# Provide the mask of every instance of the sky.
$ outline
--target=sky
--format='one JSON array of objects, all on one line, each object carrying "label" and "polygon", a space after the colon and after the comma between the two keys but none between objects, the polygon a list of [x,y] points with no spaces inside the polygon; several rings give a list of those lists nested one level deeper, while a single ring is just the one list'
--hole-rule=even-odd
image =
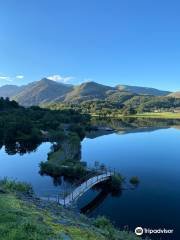
[{"label": "sky", "polygon": [[100,83],[114,86],[118,84],[124,84],[151,87],[173,91],[180,90],[180,0],[32,0],[28,1],[20,0],[0,0],[0,85],[9,84],[22,85],[46,77],[59,82],[67,82],[73,84],[78,84],[85,81],[95,81]]}]

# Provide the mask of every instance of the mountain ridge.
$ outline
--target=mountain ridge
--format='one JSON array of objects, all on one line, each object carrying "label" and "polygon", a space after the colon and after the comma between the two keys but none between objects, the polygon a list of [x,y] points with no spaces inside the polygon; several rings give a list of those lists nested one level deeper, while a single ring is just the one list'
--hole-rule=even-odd
[{"label": "mountain ridge", "polygon": [[128,85],[117,85],[116,87],[120,90],[127,91],[133,93],[139,94],[142,95],[146,95],[147,91],[149,94],[147,95],[158,96],[164,96],[172,93],[169,91],[160,90],[155,88],[149,87],[134,86]]},{"label": "mountain ridge", "polygon": [[5,85],[0,88],[0,97],[8,97],[19,102],[19,104],[26,106],[37,105],[53,102],[66,102],[79,103],[84,101],[93,100],[111,100],[116,101],[122,98],[128,98],[132,96],[140,95],[159,96],[169,96],[174,93],[153,88],[142,87],[126,85],[122,85],[120,84],[114,87],[106,85],[101,84],[93,81],[84,82],[79,85],[74,85],[53,81],[47,78],[44,78],[38,81],[35,81],[23,86],[9,85]]}]

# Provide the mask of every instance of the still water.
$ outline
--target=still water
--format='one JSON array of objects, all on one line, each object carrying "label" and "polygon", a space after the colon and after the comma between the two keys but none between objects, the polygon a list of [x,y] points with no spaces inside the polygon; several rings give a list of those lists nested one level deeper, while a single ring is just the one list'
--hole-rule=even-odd
[{"label": "still water", "polygon": [[[119,197],[114,197],[109,194],[107,197],[99,201],[96,207],[87,214],[90,216],[105,215],[113,221],[117,226],[122,228],[125,226],[132,230],[139,226],[147,228],[167,228],[174,229],[175,233],[173,236],[169,236],[165,239],[178,239],[180,228],[180,130],[173,128],[167,128],[154,131],[130,133],[126,134],[114,134],[103,136],[93,139],[85,139],[82,144],[82,158],[90,164],[95,160],[115,168],[119,170],[121,174],[127,178],[126,181],[132,176],[138,176],[140,180],[139,186],[133,190],[123,190]],[[96,191],[91,190],[78,201],[79,209],[86,205],[87,199],[91,200],[98,195]],[[155,239],[164,239],[156,236]]]},{"label": "still water", "polygon": [[[95,160],[112,168],[116,168],[126,179],[125,190],[123,190],[119,196],[113,196],[109,193],[101,193],[101,191],[93,190],[89,191],[79,199],[78,204],[79,209],[81,209],[94,199],[93,206],[89,207],[86,214],[93,217],[99,215],[103,215],[111,219],[121,229],[125,227],[131,230],[138,226],[149,228],[167,228],[174,229],[175,233],[172,238],[155,237],[155,239],[180,239],[180,205],[180,130],[173,128],[166,128],[148,131],[121,132],[123,131],[100,136],[93,138],[84,138],[81,149],[82,154],[81,159],[93,167]],[[33,152],[27,153],[23,155],[8,155],[3,146],[0,151],[0,177],[8,176],[7,177],[31,183],[36,193],[41,197],[46,193],[56,194],[60,190],[60,186],[55,186],[52,178],[48,176],[41,176],[39,173],[39,163],[47,158],[47,154],[50,150],[51,143],[43,143]],[[130,176],[138,176],[141,182],[134,190],[127,187]]]},{"label": "still water", "polygon": [[41,176],[39,173],[39,169],[40,171],[39,165],[41,161],[45,161],[47,159],[47,155],[50,150],[51,143],[43,143],[34,151],[21,155],[20,154],[10,155],[7,154],[4,147],[0,150],[0,178],[7,177],[11,179],[25,182],[29,183],[32,185],[35,192],[38,196],[43,196],[49,194],[57,193],[57,188],[53,183],[53,179],[49,176]]}]

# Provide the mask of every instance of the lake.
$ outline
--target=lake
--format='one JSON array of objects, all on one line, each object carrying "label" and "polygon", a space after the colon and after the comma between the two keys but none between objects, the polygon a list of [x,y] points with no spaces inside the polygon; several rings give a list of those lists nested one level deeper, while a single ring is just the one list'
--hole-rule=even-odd
[{"label": "lake", "polygon": [[47,159],[47,154],[50,150],[51,143],[42,143],[36,150],[22,155],[18,154],[13,155],[9,155],[5,152],[5,148],[3,146],[0,152],[0,174],[1,178],[6,177],[20,181],[22,181],[27,182],[32,184],[34,190],[38,196],[43,196],[47,194],[47,193],[51,193],[52,194],[57,192],[57,188],[53,183],[53,181],[51,177],[47,176],[41,176],[39,173],[39,163],[42,161]]},{"label": "lake", "polygon": [[[104,193],[99,190],[90,190],[79,199],[77,203],[79,209],[84,208],[87,215],[93,217],[103,215],[111,219],[117,227],[129,229],[134,231],[135,227],[140,226],[147,228],[159,228],[174,229],[175,233],[172,238],[169,236],[166,238],[161,235],[161,239],[178,239],[180,235],[180,220],[179,222],[180,211],[180,130],[174,127],[168,128],[150,129],[143,128],[130,131],[118,131],[96,137],[86,138],[82,141],[82,145],[81,150],[82,154],[81,159],[93,167],[95,161],[115,169],[119,171],[126,179],[125,188],[118,196],[114,196],[110,193]],[[51,143],[42,143],[35,151],[21,155],[17,154],[13,155],[8,155],[3,146],[0,151],[0,174],[1,178],[5,176],[22,181],[30,182],[38,196],[43,196],[46,194],[57,194],[63,186],[55,183],[51,177],[39,175],[39,163],[47,158],[47,154],[50,150]],[[134,189],[128,187],[129,178],[137,175],[141,183]],[[83,208],[92,201],[93,204]],[[159,239],[156,234],[155,239]]]}]

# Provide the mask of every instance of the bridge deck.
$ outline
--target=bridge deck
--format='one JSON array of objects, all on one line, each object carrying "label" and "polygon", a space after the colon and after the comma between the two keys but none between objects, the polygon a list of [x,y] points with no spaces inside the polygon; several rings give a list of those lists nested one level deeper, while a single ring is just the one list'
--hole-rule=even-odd
[{"label": "bridge deck", "polygon": [[81,196],[87,191],[95,185],[106,180],[112,176],[113,174],[112,172],[108,172],[100,175],[95,176],[82,183],[82,184],[75,189],[67,196],[63,199],[60,199],[59,202],[60,204],[65,205],[69,205],[74,201],[76,200]]}]

